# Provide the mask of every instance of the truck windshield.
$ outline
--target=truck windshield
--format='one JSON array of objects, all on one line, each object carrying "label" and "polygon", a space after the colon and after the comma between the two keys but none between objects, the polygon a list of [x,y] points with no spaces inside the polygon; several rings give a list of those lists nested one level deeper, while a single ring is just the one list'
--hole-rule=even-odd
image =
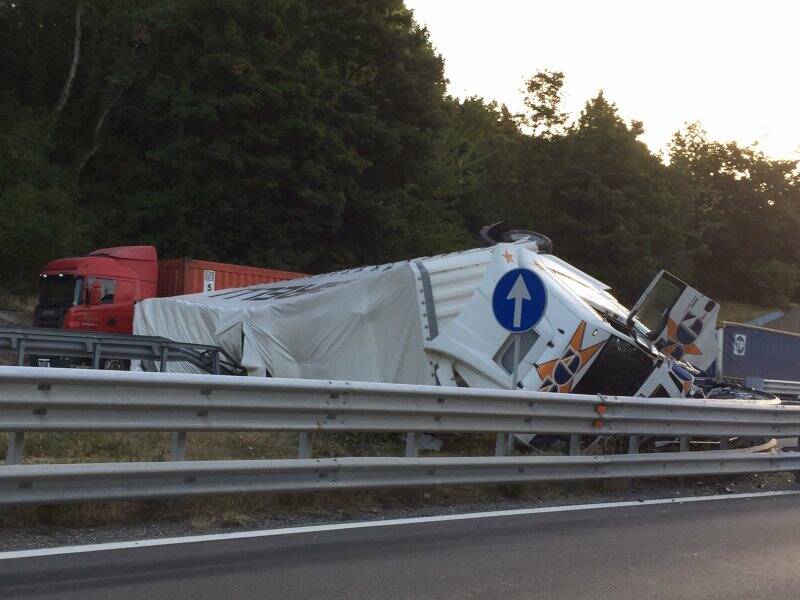
[{"label": "truck windshield", "polygon": [[73,276],[41,276],[39,283],[39,306],[72,306],[77,304],[80,296],[81,278],[77,278]]},{"label": "truck windshield", "polygon": [[595,360],[572,391],[579,394],[601,394],[625,396],[632,396],[636,394],[654,369],[654,362],[641,348],[613,335],[606,343]]},{"label": "truck windshield", "polygon": [[670,310],[678,300],[687,286],[666,272],[661,277],[647,294],[640,306],[635,311],[635,319],[646,328],[648,337],[652,339],[658,336],[666,325],[666,321]]}]

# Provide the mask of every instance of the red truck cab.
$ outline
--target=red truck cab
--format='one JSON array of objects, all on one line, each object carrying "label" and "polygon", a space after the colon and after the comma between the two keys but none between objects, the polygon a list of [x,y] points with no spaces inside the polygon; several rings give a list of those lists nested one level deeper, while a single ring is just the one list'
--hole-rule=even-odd
[{"label": "red truck cab", "polygon": [[39,300],[35,313],[35,325],[40,327],[118,333],[132,333],[134,304],[146,298],[205,292],[292,279],[305,276],[305,274],[187,259],[158,260],[156,248],[150,246],[127,246],[97,250],[85,256],[57,259],[47,264],[40,275],[39,286]]},{"label": "red truck cab", "polygon": [[96,250],[86,256],[58,259],[47,264],[40,276],[39,287],[39,301],[35,315],[36,326],[79,330],[131,333],[134,302],[157,295],[158,266],[156,249],[150,246],[129,246]]}]

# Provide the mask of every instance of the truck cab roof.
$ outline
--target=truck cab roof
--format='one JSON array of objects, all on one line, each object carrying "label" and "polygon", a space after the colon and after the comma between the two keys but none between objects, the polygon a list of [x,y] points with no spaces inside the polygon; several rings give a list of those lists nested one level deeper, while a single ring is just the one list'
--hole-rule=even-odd
[{"label": "truck cab roof", "polygon": [[157,278],[157,250],[151,246],[126,246],[95,250],[87,255],[59,259],[52,261],[45,266],[41,274],[46,275],[70,274],[79,277],[85,276],[108,277],[124,277],[140,279],[149,282],[155,282]]}]

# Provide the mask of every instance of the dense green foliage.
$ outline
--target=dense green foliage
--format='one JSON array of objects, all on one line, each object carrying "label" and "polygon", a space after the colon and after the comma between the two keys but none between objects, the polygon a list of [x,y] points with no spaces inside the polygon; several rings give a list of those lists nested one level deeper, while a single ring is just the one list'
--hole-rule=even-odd
[{"label": "dense green foliage", "polygon": [[81,0],[0,0],[0,227],[0,274],[7,286],[30,287],[36,269],[50,258],[103,245],[152,242],[164,256],[184,255],[312,272],[465,248],[474,245],[478,227],[505,218],[553,237],[559,255],[616,287],[628,300],[664,266],[714,295],[775,304],[798,298],[800,250],[794,241],[800,226],[800,176],[795,162],[771,160],[754,149],[710,141],[697,124],[675,134],[668,164],[639,141],[644,125],[622,121],[615,105],[600,93],[575,117],[564,113],[559,102],[564,74],[546,71],[534,74],[524,88],[526,112],[520,115],[478,97],[459,101],[446,95],[442,61],[401,0]]}]

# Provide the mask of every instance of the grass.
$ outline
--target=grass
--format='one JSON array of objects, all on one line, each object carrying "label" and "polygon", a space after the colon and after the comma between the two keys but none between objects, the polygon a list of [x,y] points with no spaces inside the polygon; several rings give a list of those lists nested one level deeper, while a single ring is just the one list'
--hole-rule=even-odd
[{"label": "grass", "polygon": [[744,323],[757,317],[780,309],[780,307],[774,306],[764,306],[748,303],[727,300],[725,301],[720,301],[720,312],[718,320],[720,324],[724,321],[738,323]]},{"label": "grass", "polygon": [[[65,464],[99,462],[166,461],[170,458],[171,438],[170,433],[108,433],[100,432],[78,433],[53,432],[49,433],[28,433],[25,438],[24,459],[25,464]],[[282,459],[297,458],[299,435],[291,433],[193,433],[187,435],[186,460]],[[313,435],[313,458],[332,458],[350,456],[402,456],[404,452],[404,439],[402,434],[327,433]],[[420,455],[441,456],[477,456],[493,454],[495,436],[476,434],[442,434],[437,437],[443,441],[442,452],[422,451]],[[7,435],[0,432],[0,455],[4,460],[7,446]]]},{"label": "grass", "polygon": [[161,433],[91,433],[31,433],[25,435],[24,462],[31,464],[61,464],[102,462],[163,461],[168,459],[170,447],[170,435]]},{"label": "grass", "polygon": [[28,294],[22,295],[16,295],[0,292],[0,310],[17,311],[32,315],[37,303],[37,296]]}]

